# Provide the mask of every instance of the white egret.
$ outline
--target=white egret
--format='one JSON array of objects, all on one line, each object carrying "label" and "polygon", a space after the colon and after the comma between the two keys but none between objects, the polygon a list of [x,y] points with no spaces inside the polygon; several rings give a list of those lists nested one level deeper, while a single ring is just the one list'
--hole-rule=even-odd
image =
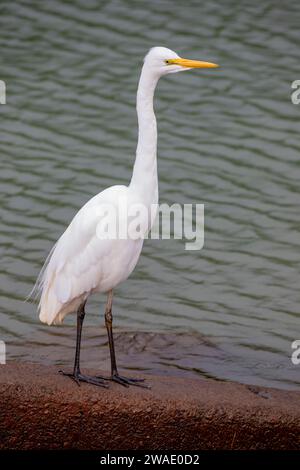
[{"label": "white egret", "polygon": [[[72,373],[62,373],[71,377],[78,383],[85,382],[100,386],[107,386],[103,377],[95,377],[82,374],[80,368],[80,357],[81,335],[86,303],[89,296],[95,293],[108,293],[105,315],[105,322],[109,342],[111,362],[111,375],[109,379],[126,386],[133,385],[143,386],[142,380],[123,377],[118,372],[115,355],[112,325],[112,309],[113,289],[123,281],[127,279],[134,269],[141,253],[143,242],[143,237],[136,239],[107,239],[105,235],[101,236],[101,227],[102,207],[109,205],[117,210],[119,216],[127,217],[130,207],[138,203],[149,209],[158,202],[157,151],[157,133],[156,120],[153,108],[153,96],[159,78],[164,75],[196,68],[212,68],[218,65],[208,62],[196,61],[181,58],[173,51],[164,47],[154,47],[149,51],[144,60],[137,93],[138,139],[135,162],[131,180],[128,186],[119,185],[110,187],[93,197],[80,209],[53,248],[37,281],[37,286],[41,293],[39,308],[39,319],[48,325],[61,323],[68,313],[77,311],[77,336],[74,368]],[[144,235],[148,232],[153,220],[143,226]],[[122,214],[125,201],[128,213]]]}]

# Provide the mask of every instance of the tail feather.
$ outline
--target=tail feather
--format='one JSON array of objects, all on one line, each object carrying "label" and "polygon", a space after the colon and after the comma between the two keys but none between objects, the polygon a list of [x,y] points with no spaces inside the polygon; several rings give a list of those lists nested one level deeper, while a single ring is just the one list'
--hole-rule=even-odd
[{"label": "tail feather", "polygon": [[37,301],[39,297],[38,309],[40,321],[49,325],[53,324],[57,315],[62,305],[58,300],[55,295],[51,288],[55,279],[55,272],[53,272],[49,269],[52,257],[52,256],[57,246],[57,242],[52,248],[46,259],[42,268],[38,276],[35,284],[33,288],[27,297],[25,301]]},{"label": "tail feather", "polygon": [[32,289],[26,298],[25,301],[30,301],[34,302],[35,301],[41,296],[45,282],[46,272],[48,266],[53,253],[56,247],[57,243],[52,247],[52,248],[47,257],[39,273],[36,281]]},{"label": "tail feather", "polygon": [[54,272],[49,280],[49,274],[45,271],[42,281],[40,302],[38,308],[40,321],[49,325],[53,323],[58,312],[61,306],[60,301],[59,303],[56,296],[51,288],[55,277]]}]

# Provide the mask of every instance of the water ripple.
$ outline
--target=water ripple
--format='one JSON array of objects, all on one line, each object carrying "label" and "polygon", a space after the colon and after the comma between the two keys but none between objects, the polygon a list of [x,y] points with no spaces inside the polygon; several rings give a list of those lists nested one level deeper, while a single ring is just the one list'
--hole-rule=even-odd
[{"label": "water ripple", "polygon": [[[141,59],[150,46],[160,44],[167,45],[182,54],[218,62],[222,66],[217,72],[205,71],[164,78],[158,86],[156,105],[159,130],[159,166],[161,202],[205,202],[205,248],[200,252],[186,252],[182,241],[147,241],[142,257],[132,278],[118,289],[115,308],[117,324],[124,328],[153,331],[172,330],[164,336],[134,338],[150,352],[146,362],[150,371],[167,370],[171,373],[196,373],[219,378],[294,388],[300,385],[296,372],[290,362],[290,344],[299,334],[299,187],[300,172],[299,109],[290,103],[290,84],[297,78],[300,7],[296,0],[281,5],[270,0],[243,5],[236,0],[230,0],[223,9],[215,2],[172,2],[168,0],[144,3],[126,0],[104,1],[32,2],[3,2],[0,36],[2,61],[1,78],[7,82],[8,96],[7,105],[1,107],[1,169],[0,292],[1,314],[0,339],[7,339],[12,356],[61,363],[66,351],[71,358],[71,341],[64,342],[66,329],[47,329],[37,323],[35,306],[23,303],[48,251],[81,205],[92,195],[111,184],[128,182],[131,174],[136,140],[135,94]],[[87,325],[99,321],[99,299],[91,299]],[[139,353],[132,342],[124,340],[123,357]],[[212,346],[203,346],[199,332],[211,341]],[[133,362],[140,368],[145,355]],[[175,336],[186,330],[188,337]]]}]

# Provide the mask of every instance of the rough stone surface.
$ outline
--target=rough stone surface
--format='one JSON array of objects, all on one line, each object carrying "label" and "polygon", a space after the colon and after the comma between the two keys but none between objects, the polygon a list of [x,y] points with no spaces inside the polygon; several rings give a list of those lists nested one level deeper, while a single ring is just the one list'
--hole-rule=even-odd
[{"label": "rough stone surface", "polygon": [[58,374],[57,368],[35,364],[11,363],[0,367],[0,449],[86,449],[109,450],[193,450],[216,449],[300,449],[300,392],[253,387],[233,383],[208,380],[148,376],[147,380],[152,386],[151,391],[135,387],[127,388],[112,383],[109,390],[84,384],[79,387],[68,378]]}]

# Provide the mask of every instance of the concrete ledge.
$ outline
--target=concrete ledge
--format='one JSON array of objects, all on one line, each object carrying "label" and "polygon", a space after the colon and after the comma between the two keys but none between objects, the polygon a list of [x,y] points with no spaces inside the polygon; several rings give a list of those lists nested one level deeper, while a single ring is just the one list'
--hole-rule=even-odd
[{"label": "concrete ledge", "polygon": [[58,374],[57,368],[33,364],[12,363],[0,366],[0,449],[86,449],[109,450],[194,450],[217,449],[300,449],[300,392],[294,392],[254,387],[232,383],[207,380],[149,376],[147,380],[152,386],[151,391],[135,387],[125,388],[113,383],[108,391],[84,383],[79,387],[69,379]]}]

